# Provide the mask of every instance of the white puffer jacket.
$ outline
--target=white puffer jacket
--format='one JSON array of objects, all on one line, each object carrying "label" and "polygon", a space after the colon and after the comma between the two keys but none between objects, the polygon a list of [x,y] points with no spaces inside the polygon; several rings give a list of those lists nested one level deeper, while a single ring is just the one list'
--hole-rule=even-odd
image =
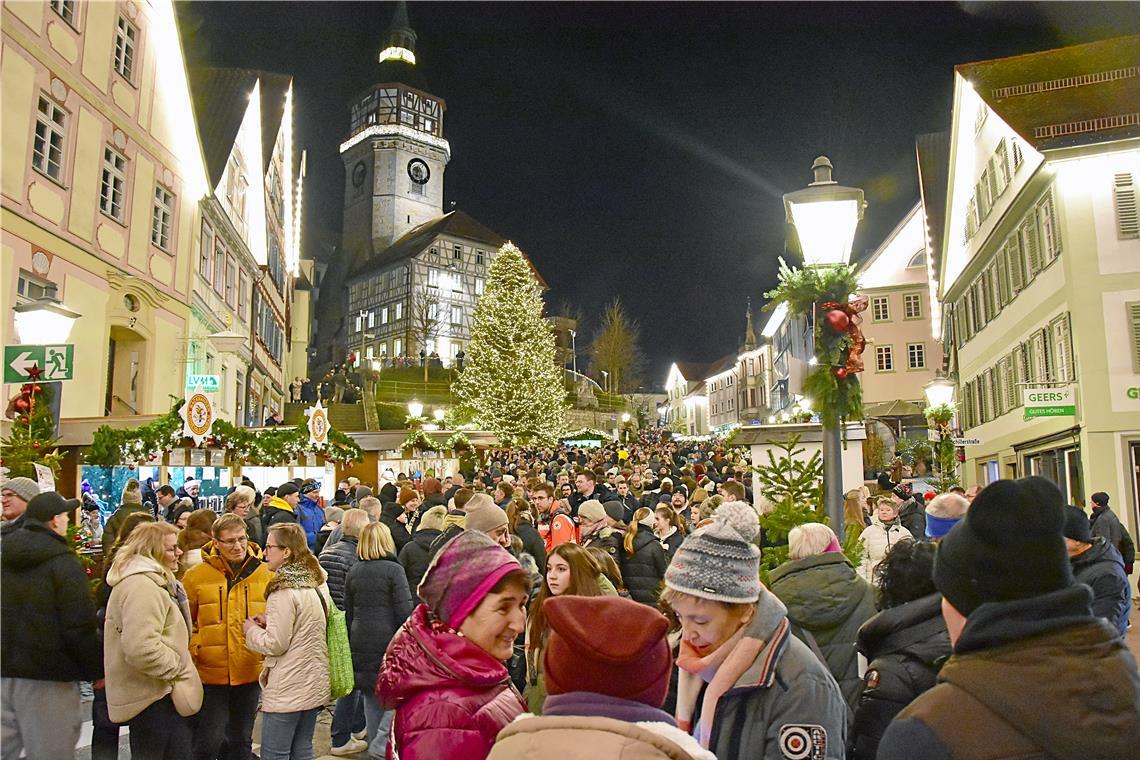
[{"label": "white puffer jacket", "polygon": [[259,681],[262,687],[262,711],[272,713],[296,712],[323,706],[328,702],[330,692],[325,609],[321,602],[321,596],[330,608],[333,604],[322,572],[319,577],[302,565],[290,563],[280,567],[266,590],[265,628],[251,627],[245,636],[248,649],[266,656]]},{"label": "white puffer jacket", "polygon": [[859,574],[869,583],[873,583],[873,576],[874,570],[894,545],[901,541],[913,540],[912,534],[900,524],[898,518],[886,525],[880,521],[877,514],[872,514],[872,524],[864,529],[860,535],[865,547],[864,557],[859,569]]}]

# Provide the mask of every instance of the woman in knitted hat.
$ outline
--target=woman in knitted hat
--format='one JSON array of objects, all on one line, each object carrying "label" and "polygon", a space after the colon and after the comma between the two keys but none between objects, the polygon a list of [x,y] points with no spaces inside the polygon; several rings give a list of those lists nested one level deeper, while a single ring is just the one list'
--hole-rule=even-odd
[{"label": "woman in knitted hat", "polygon": [[[657,610],[622,598],[562,596],[546,600],[543,609],[551,630],[543,661],[549,692],[542,717],[524,716],[503,730],[490,756],[493,760],[506,760],[556,756],[564,760],[596,760],[619,757],[670,760],[716,760],[714,755],[677,727],[674,718],[660,709],[667,693],[672,667],[672,656],[665,635],[669,623]],[[606,630],[607,636],[598,637],[597,630]]]},{"label": "woman in knitted hat", "polygon": [[504,662],[512,657],[515,638],[525,628],[525,611],[531,580],[515,559],[484,533],[470,530],[458,534],[437,553],[417,591],[423,602],[396,633],[387,649],[376,685],[376,698],[386,710],[396,709],[390,736],[389,754],[405,760],[484,760],[499,731],[525,710],[525,704],[511,683]]},{"label": "woman in knitted hat", "polygon": [[843,553],[836,536],[829,527],[820,523],[805,523],[789,531],[789,560],[773,570],[770,576],[771,591],[786,605],[791,622],[810,633],[821,650],[828,668],[839,684],[844,696],[852,710],[857,706],[862,687],[855,647],[859,627],[875,614],[874,594],[870,584],[858,576],[853,566]]},{"label": "woman in knitted hat", "polygon": [[629,528],[624,537],[622,561],[623,579],[631,596],[635,601],[653,606],[657,604],[668,560],[665,551],[653,532],[654,512],[644,507],[636,510]]},{"label": "woman in knitted hat", "polygon": [[764,758],[795,757],[843,760],[848,711],[835,680],[807,645],[791,635],[785,606],[759,582],[759,550],[753,543],[759,529],[757,514],[746,502],[728,502],[718,507],[711,525],[696,531],[684,541],[665,574],[664,598],[679,620],[683,638],[677,660],[679,675],[676,716],[679,725],[720,758]]},{"label": "woman in knitted hat", "polygon": [[[605,592],[601,583],[601,570],[586,550],[576,543],[565,543],[555,547],[547,558],[547,571],[544,577],[542,587],[532,605],[527,627],[526,646],[528,673],[527,703],[531,713],[540,714],[546,694],[541,665],[548,631],[543,604],[546,599],[559,596],[602,596]],[[616,596],[616,588],[611,593]]]}]

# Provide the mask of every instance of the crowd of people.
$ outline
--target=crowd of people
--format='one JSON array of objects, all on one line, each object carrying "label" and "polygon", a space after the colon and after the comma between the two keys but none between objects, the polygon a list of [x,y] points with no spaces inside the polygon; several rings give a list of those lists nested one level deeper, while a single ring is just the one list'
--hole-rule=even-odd
[{"label": "crowd of people", "polygon": [[[247,480],[231,489],[222,514],[197,508],[198,484],[128,484],[101,532],[103,571],[96,593],[65,538],[70,517],[81,505],[22,477],[3,483],[2,603],[3,757],[72,758],[79,731],[80,683],[94,685],[92,758],[117,758],[121,727],[128,726],[131,758],[251,758],[258,713],[262,760],[311,760],[320,710],[332,705],[331,754],[407,760],[558,757],[767,758],[1134,757],[1140,742],[1140,674],[1123,640],[1133,605],[1128,579],[1135,552],[1103,492],[1092,495],[1093,513],[1065,503],[1057,486],[1039,477],[997,481],[982,488],[918,494],[888,476],[845,495],[846,532],[860,539],[861,561],[853,564],[836,533],[821,521],[798,525],[786,537],[788,560],[761,578],[760,558],[775,542],[760,529],[766,504],[741,453],[728,446],[680,443],[646,436],[626,445],[486,451],[484,468],[415,478],[388,472],[374,485],[346,478],[327,501],[313,480],[289,481],[263,491]],[[341,666],[351,668],[351,683],[330,699]],[[348,651],[333,634],[343,615]]]}]

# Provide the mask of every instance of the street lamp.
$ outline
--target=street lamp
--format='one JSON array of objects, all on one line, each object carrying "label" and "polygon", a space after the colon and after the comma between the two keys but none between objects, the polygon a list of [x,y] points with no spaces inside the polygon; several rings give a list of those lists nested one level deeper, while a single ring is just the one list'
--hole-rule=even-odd
[{"label": "street lamp", "polygon": [[575,376],[575,382],[577,378],[576,359],[576,330],[574,329],[569,330],[572,342],[572,370]]},{"label": "street lamp", "polygon": [[924,391],[927,401],[928,407],[933,407],[945,405],[952,403],[955,391],[955,386],[953,382],[945,376],[942,370],[937,370],[934,378],[924,386]]},{"label": "street lamp", "polygon": [[603,377],[603,381],[606,393],[609,393],[609,380],[608,382],[609,373],[605,370],[600,370]]},{"label": "street lamp", "polygon": [[[794,226],[806,266],[813,267],[841,266],[848,263],[855,232],[866,206],[862,189],[842,186],[832,179],[832,164],[826,156],[818,156],[813,163],[814,181],[806,188],[783,195],[787,221]],[[822,444],[824,467],[824,498],[826,513],[837,536],[844,538],[841,432],[837,424],[824,426]]]},{"label": "street lamp", "polygon": [[441,408],[434,409],[433,416],[437,422],[442,423],[445,418],[445,410]]},{"label": "street lamp", "polygon": [[407,407],[410,417],[415,418],[421,417],[423,412],[423,404],[414,399],[412,401],[408,402]]},{"label": "street lamp", "polygon": [[626,413],[623,413],[621,418],[623,423],[627,423],[630,421],[631,417],[629,413],[625,412]]},{"label": "street lamp", "polygon": [[376,372],[379,372],[381,369],[381,365],[380,361],[376,359],[372,359],[371,364],[371,369]]},{"label": "street lamp", "polygon": [[26,344],[58,345],[66,342],[74,323],[82,315],[62,305],[58,300],[48,297],[13,307],[15,328],[20,342]]}]

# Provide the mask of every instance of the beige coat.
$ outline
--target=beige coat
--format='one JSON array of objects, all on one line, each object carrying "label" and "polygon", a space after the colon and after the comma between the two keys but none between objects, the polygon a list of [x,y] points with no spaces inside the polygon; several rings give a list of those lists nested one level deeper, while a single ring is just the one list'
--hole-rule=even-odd
[{"label": "beige coat", "polygon": [[183,682],[201,691],[200,680],[189,654],[189,616],[184,601],[176,599],[177,591],[167,587],[167,579],[157,562],[147,557],[136,557],[119,568],[111,568],[106,581],[112,588],[107,607],[104,634],[104,658],[109,718],[115,723],[125,723],[171,692],[176,682]]},{"label": "beige coat", "polygon": [[317,579],[292,577],[287,565],[278,571],[276,588],[269,587],[265,610],[266,628],[253,627],[246,633],[246,645],[250,650],[264,655],[264,663],[259,679],[262,689],[262,711],[273,713],[295,712],[323,706],[329,701],[330,689],[326,634],[326,616],[317,592],[323,596],[327,605],[333,605],[323,578]]},{"label": "beige coat", "polygon": [[557,755],[560,760],[599,760],[603,758],[615,760],[715,760],[713,753],[701,747],[697,741],[680,729],[663,722],[631,723],[607,717],[551,716],[535,717],[526,713],[500,732],[488,760],[540,760]]}]

